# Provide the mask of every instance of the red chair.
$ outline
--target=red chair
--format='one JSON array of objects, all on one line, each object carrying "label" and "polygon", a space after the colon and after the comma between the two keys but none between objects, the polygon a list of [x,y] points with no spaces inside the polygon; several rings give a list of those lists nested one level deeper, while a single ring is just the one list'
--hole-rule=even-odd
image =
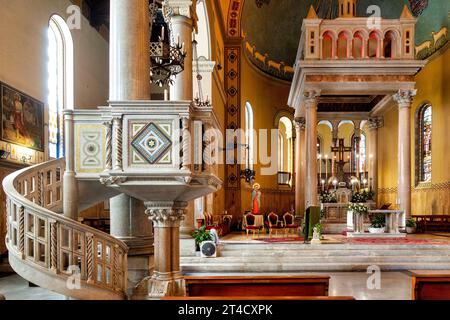
[{"label": "red chair", "polygon": [[278,215],[273,212],[271,212],[267,217],[269,229],[269,237],[273,236],[272,235],[273,230],[275,230],[275,231],[278,236],[278,230],[282,230],[284,229],[279,220],[279,219]]},{"label": "red chair", "polygon": [[255,235],[255,232],[257,232],[259,237],[260,230],[262,229],[262,226],[259,226],[255,225],[255,217],[253,214],[249,213],[244,216],[246,225],[245,227],[247,236],[248,238],[249,231],[251,231],[253,236]]},{"label": "red chair", "polygon": [[288,212],[283,215],[283,216],[285,232],[286,234],[290,233],[291,230],[294,230],[294,235],[295,233],[295,231],[298,229],[299,225],[295,223],[295,217],[290,213]]}]

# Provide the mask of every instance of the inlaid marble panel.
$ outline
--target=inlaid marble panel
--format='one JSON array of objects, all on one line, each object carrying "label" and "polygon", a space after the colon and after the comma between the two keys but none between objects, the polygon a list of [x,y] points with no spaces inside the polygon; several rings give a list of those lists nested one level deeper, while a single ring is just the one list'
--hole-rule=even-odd
[{"label": "inlaid marble panel", "polygon": [[75,160],[75,168],[78,173],[98,173],[104,171],[105,167],[106,148],[106,144],[105,140],[106,136],[106,128],[101,124],[75,124],[75,143],[76,147]]}]

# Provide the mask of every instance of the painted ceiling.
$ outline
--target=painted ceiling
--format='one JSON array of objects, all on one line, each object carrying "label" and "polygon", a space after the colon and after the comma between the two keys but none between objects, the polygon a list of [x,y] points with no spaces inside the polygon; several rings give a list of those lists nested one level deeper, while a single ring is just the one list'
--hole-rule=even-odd
[{"label": "painted ceiling", "polygon": [[[310,5],[314,5],[320,18],[335,18],[337,14],[337,0],[245,0],[242,11],[241,30],[246,36],[247,41],[263,54],[267,53],[270,59],[293,66],[300,38],[302,20],[307,15]],[[416,29],[416,45],[432,38],[432,31],[438,32],[444,26],[449,27],[450,0],[359,0],[357,6],[357,15],[362,17],[371,15],[366,12],[369,5],[380,5],[382,18],[395,19],[399,18],[404,5],[407,4],[411,10],[418,18]]]}]

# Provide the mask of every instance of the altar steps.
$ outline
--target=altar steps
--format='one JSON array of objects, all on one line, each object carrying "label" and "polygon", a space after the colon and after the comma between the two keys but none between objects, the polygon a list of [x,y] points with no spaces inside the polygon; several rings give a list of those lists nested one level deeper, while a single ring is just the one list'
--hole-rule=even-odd
[{"label": "altar steps", "polygon": [[187,272],[290,272],[315,271],[366,271],[368,266],[375,265],[386,271],[417,269],[450,269],[450,245],[417,245],[413,247],[403,245],[350,245],[346,244],[338,245],[323,245],[315,246],[300,244],[282,244],[222,244],[218,258],[181,257],[182,271]]}]

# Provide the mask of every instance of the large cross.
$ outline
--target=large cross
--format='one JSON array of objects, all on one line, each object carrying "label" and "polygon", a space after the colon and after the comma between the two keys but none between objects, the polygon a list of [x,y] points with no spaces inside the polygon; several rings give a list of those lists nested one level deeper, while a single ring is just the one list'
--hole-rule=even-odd
[{"label": "large cross", "polygon": [[339,139],[339,145],[336,147],[331,147],[331,150],[334,154],[339,153],[339,160],[338,162],[342,164],[342,163],[346,163],[345,158],[345,152],[351,152],[353,148],[349,147],[345,147],[344,144],[344,139]]}]

